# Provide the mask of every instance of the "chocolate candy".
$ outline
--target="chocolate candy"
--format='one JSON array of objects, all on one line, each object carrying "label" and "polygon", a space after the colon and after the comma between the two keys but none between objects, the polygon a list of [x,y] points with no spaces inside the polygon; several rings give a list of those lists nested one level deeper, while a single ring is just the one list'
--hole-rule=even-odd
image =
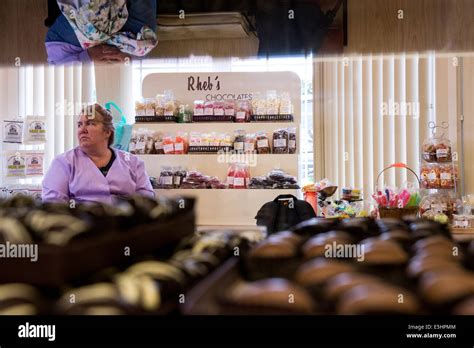
[{"label": "chocolate candy", "polygon": [[[406,289],[379,283],[371,283],[369,284],[356,286],[343,294],[337,306],[337,314],[348,315],[388,314],[419,314],[421,307],[416,297]],[[403,301],[400,301],[400,295],[403,295]]]},{"label": "chocolate candy", "polygon": [[275,310],[290,313],[300,313],[309,314],[315,310],[316,305],[307,292],[302,288],[295,284],[283,279],[275,278],[274,278],[247,283],[246,282],[238,284],[231,289],[228,298],[231,302],[237,305],[251,307],[258,309],[260,314],[265,313],[265,309]]},{"label": "chocolate candy", "polygon": [[9,284],[4,284],[0,285],[0,315],[33,315],[40,314],[40,304],[42,296],[37,289],[27,284],[15,283],[11,283]]}]

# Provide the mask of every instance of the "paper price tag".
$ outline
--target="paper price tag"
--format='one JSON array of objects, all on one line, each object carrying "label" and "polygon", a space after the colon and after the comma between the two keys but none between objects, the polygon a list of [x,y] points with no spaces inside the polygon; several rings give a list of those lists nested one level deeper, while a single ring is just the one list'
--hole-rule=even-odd
[{"label": "paper price tag", "polygon": [[235,186],[240,187],[245,186],[245,178],[234,178],[234,188]]},{"label": "paper price tag", "polygon": [[236,119],[241,120],[246,118],[246,112],[244,111],[238,111],[236,114]]},{"label": "paper price tag", "polygon": [[286,147],[286,139],[275,139],[274,142],[274,147]]},{"label": "paper price tag", "polygon": [[269,144],[268,139],[261,139],[263,140],[258,140],[257,143],[258,148],[264,148],[269,146]]},{"label": "paper price tag", "polygon": [[172,185],[173,183],[173,177],[171,176],[163,176],[165,177],[161,177],[160,180],[162,185]]}]

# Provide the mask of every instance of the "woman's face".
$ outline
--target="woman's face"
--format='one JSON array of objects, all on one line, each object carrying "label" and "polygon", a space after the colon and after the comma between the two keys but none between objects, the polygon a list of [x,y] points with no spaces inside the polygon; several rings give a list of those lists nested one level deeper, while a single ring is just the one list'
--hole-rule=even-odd
[{"label": "woman's face", "polygon": [[97,117],[86,116],[84,114],[80,116],[77,125],[77,134],[80,147],[89,148],[94,148],[107,147],[108,139],[111,134],[111,132],[104,129],[103,125]]}]

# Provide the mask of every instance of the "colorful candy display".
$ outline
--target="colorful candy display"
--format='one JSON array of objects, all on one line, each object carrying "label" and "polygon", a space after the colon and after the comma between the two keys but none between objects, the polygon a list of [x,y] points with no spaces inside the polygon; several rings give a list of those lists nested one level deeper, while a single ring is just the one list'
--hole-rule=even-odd
[{"label": "colorful candy display", "polygon": [[386,187],[383,191],[378,191],[372,195],[372,196],[377,203],[379,207],[390,208],[405,208],[418,207],[420,203],[421,199],[419,192],[415,189],[411,189],[405,188],[401,189],[393,188]]}]

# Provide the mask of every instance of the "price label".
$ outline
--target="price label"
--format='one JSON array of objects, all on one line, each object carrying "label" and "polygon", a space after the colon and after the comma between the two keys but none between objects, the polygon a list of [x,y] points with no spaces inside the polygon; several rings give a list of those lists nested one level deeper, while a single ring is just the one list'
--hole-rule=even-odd
[{"label": "price label", "polygon": [[246,118],[246,112],[244,111],[238,111],[236,114],[236,119],[237,119],[241,120]]},{"label": "price label", "polygon": [[459,221],[454,221],[454,227],[459,228],[469,228],[469,222],[466,220],[461,220]]},{"label": "price label", "polygon": [[269,144],[268,139],[261,139],[263,140],[258,140],[257,143],[258,148],[264,148],[269,147]]},{"label": "price label", "polygon": [[175,151],[184,151],[184,144],[182,143],[177,143],[174,145]]},{"label": "price label", "polygon": [[245,143],[245,144],[244,148],[246,152],[250,152],[254,151],[255,148],[254,143]]},{"label": "price label", "polygon": [[274,147],[286,147],[287,141],[286,143],[286,139],[275,139],[274,142]]},{"label": "price label", "polygon": [[163,145],[163,149],[165,153],[169,153],[174,152],[174,144],[165,144],[167,145]]},{"label": "price label", "polygon": [[448,154],[448,149],[437,149],[436,152],[438,158],[446,158]]},{"label": "price label", "polygon": [[215,110],[214,108],[214,115],[219,116],[223,116],[225,114],[224,109],[220,108],[216,108]]},{"label": "price label", "polygon": [[441,173],[440,178],[442,179],[440,180],[445,180],[450,181],[452,176],[451,175],[450,173]]},{"label": "price label", "polygon": [[173,177],[171,176],[163,176],[165,177],[161,177],[160,180],[162,185],[173,185]]},{"label": "price label", "polygon": [[145,144],[146,146],[145,142],[140,142],[136,144],[136,150],[144,150],[145,148]]},{"label": "price label", "polygon": [[245,186],[245,178],[234,178],[234,187],[241,187]]}]

